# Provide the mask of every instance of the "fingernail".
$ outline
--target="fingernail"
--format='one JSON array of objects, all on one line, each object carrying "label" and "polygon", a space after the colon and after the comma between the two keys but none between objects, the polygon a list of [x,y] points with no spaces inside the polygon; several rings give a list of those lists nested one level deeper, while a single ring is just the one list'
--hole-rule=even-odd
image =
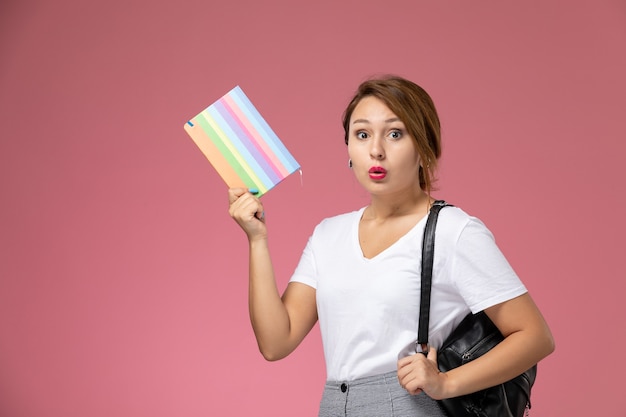
[{"label": "fingernail", "polygon": [[253,194],[258,194],[259,192],[259,190],[255,188],[250,188],[248,191]]}]

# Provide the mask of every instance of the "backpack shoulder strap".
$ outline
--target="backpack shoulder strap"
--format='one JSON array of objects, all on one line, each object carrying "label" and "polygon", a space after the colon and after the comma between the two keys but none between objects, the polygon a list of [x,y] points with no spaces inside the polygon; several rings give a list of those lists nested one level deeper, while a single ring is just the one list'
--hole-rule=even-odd
[{"label": "backpack shoulder strap", "polygon": [[421,272],[421,293],[418,334],[416,344],[416,348],[421,348],[422,352],[428,352],[428,340],[430,301],[434,255],[435,231],[439,213],[442,208],[451,205],[443,200],[436,200],[433,204],[429,212],[424,231],[422,249]]}]

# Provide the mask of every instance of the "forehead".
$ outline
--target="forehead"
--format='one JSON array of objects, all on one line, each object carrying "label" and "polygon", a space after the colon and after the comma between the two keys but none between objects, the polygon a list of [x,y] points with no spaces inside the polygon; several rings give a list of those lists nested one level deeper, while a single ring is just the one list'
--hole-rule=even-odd
[{"label": "forehead", "polygon": [[384,121],[395,119],[399,121],[398,117],[383,101],[376,97],[372,96],[366,96],[357,103],[351,116],[351,123],[368,121],[371,122],[383,120]]}]

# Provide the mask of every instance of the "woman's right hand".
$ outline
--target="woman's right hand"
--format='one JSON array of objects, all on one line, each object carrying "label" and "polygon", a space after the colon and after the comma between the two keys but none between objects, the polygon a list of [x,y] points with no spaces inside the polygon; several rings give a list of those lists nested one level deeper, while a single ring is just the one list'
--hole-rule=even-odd
[{"label": "woman's right hand", "polygon": [[247,188],[232,188],[228,190],[229,202],[229,214],[239,225],[244,231],[250,240],[267,237],[267,232],[263,206],[259,198],[255,197]]}]

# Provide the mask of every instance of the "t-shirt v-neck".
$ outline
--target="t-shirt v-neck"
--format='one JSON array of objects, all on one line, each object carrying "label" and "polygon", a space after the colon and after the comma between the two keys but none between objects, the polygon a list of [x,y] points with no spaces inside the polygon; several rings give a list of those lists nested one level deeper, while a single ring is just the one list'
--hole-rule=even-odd
[{"label": "t-shirt v-neck", "polygon": [[366,207],[363,207],[358,211],[356,217],[355,215],[351,233],[353,245],[359,259],[366,263],[377,262],[385,258],[399,246],[401,245],[404,240],[410,239],[417,233],[422,233],[425,226],[427,215],[424,216],[417,222],[405,233],[383,250],[374,256],[369,258],[365,256],[360,242],[359,227],[362,216]]}]

